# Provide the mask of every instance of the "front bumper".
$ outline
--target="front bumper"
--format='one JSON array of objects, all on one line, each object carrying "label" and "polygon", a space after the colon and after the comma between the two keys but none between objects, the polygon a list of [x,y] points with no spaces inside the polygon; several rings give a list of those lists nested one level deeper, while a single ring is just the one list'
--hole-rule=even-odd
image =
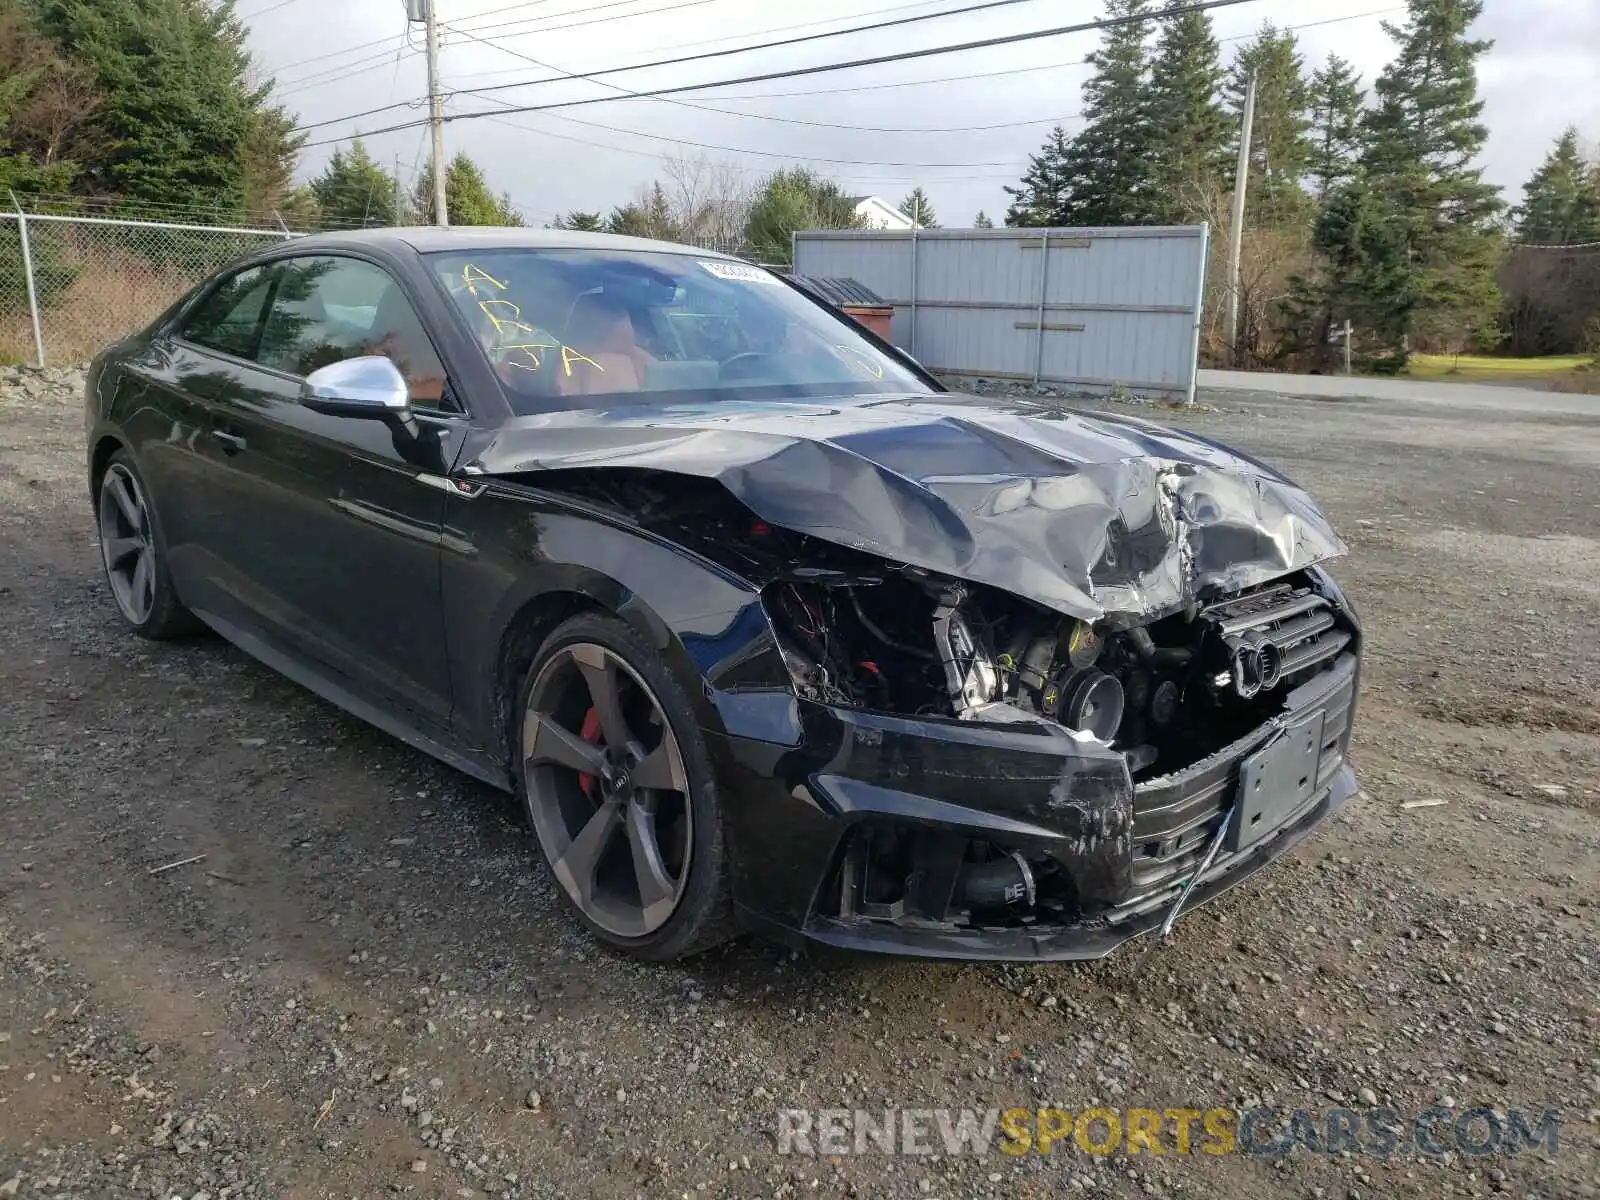
[{"label": "front bumper", "polygon": [[[1359,659],[1351,651],[1287,695],[1278,716],[1215,754],[1181,771],[1133,785],[1122,755],[1046,722],[1002,725],[901,718],[788,700],[787,719],[768,723],[758,736],[723,735],[711,738],[735,864],[734,897],[745,923],[790,941],[943,959],[1053,961],[1095,958],[1160,925],[1211,843],[1238,790],[1241,766],[1292,724],[1310,714],[1322,714],[1314,781],[1296,804],[1276,808],[1270,828],[1256,831],[1251,843],[1216,857],[1185,901],[1184,911],[1208,901],[1291,849],[1356,792],[1355,778],[1346,758],[1358,687]],[[950,904],[957,865],[939,847],[963,847],[971,839],[1053,861],[1070,880],[1076,897],[1069,914],[1057,908],[1001,921],[975,921]],[[903,900],[891,906],[854,903],[849,886],[850,855],[863,830],[888,826],[907,832],[929,848],[908,877]]]}]

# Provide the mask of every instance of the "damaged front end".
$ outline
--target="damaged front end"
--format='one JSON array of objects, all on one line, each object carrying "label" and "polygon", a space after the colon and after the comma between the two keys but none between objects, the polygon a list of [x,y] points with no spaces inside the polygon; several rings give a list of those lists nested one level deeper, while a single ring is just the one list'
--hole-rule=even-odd
[{"label": "damaged front end", "polygon": [[[892,560],[858,538],[824,537],[784,512],[799,496],[758,508],[748,476],[733,483],[643,470],[560,471],[559,490],[602,506],[716,563],[759,589],[767,668],[746,656],[707,677],[728,729],[706,732],[719,777],[727,781],[729,836],[749,873],[735,881],[735,897],[748,921],[777,934],[861,949],[955,958],[1060,959],[1096,957],[1231,885],[1288,849],[1356,790],[1346,756],[1358,687],[1360,623],[1318,560],[1342,549],[1308,504],[1285,505],[1255,484],[1235,485],[1248,499],[1222,504],[1217,478],[1155,466],[1120,476],[1152,481],[1105,521],[1098,553],[1060,570],[1077,581],[1052,591],[1041,554],[1025,564],[1002,556],[998,537],[974,536],[992,568],[959,576],[934,564],[935,554]],[[996,505],[979,501],[958,510],[970,529],[994,529]],[[788,679],[782,714],[767,703],[774,674]],[[1037,584],[1011,591],[986,580],[1000,574]],[[1016,484],[991,481],[990,497]]]},{"label": "damaged front end", "polygon": [[837,747],[809,782],[818,799],[848,819],[836,860],[807,918],[807,933],[838,944],[962,957],[1084,957],[1098,954],[1160,922],[1216,843],[1197,901],[1285,849],[1354,789],[1345,759],[1355,699],[1359,629],[1349,606],[1323,571],[1314,568],[1141,625],[1112,626],[1066,617],[996,591],[901,568],[873,575],[808,575],[769,584],[763,596],[798,693],[818,706],[810,724],[843,723],[842,736],[819,732],[818,742]]}]

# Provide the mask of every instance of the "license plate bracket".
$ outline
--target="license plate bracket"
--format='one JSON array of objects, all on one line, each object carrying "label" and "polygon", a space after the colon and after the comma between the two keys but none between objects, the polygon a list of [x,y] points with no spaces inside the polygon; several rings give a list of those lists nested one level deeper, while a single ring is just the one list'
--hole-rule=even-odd
[{"label": "license plate bracket", "polygon": [[1241,761],[1236,801],[1237,811],[1229,832],[1228,850],[1243,850],[1280,827],[1286,817],[1304,805],[1316,791],[1325,713],[1319,710],[1295,718],[1270,742]]}]

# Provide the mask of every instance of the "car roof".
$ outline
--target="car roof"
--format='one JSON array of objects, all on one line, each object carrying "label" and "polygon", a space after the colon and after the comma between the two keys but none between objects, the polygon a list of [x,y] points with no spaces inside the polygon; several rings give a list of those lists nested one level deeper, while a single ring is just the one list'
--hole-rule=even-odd
[{"label": "car roof", "polygon": [[370,247],[405,245],[420,253],[485,249],[587,249],[638,252],[674,253],[734,261],[728,255],[696,247],[649,239],[602,233],[511,227],[462,227],[408,226],[319,233],[296,239],[293,244],[298,250]]}]

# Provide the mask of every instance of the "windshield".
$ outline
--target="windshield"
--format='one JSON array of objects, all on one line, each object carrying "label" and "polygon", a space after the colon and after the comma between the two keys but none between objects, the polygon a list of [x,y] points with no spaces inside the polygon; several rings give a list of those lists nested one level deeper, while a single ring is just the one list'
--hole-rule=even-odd
[{"label": "windshield", "polygon": [[511,249],[430,254],[430,265],[464,317],[520,412],[599,406],[612,401],[674,403],[693,393],[695,401],[930,391],[908,367],[764,269],[741,263],[683,254],[580,249]]}]

